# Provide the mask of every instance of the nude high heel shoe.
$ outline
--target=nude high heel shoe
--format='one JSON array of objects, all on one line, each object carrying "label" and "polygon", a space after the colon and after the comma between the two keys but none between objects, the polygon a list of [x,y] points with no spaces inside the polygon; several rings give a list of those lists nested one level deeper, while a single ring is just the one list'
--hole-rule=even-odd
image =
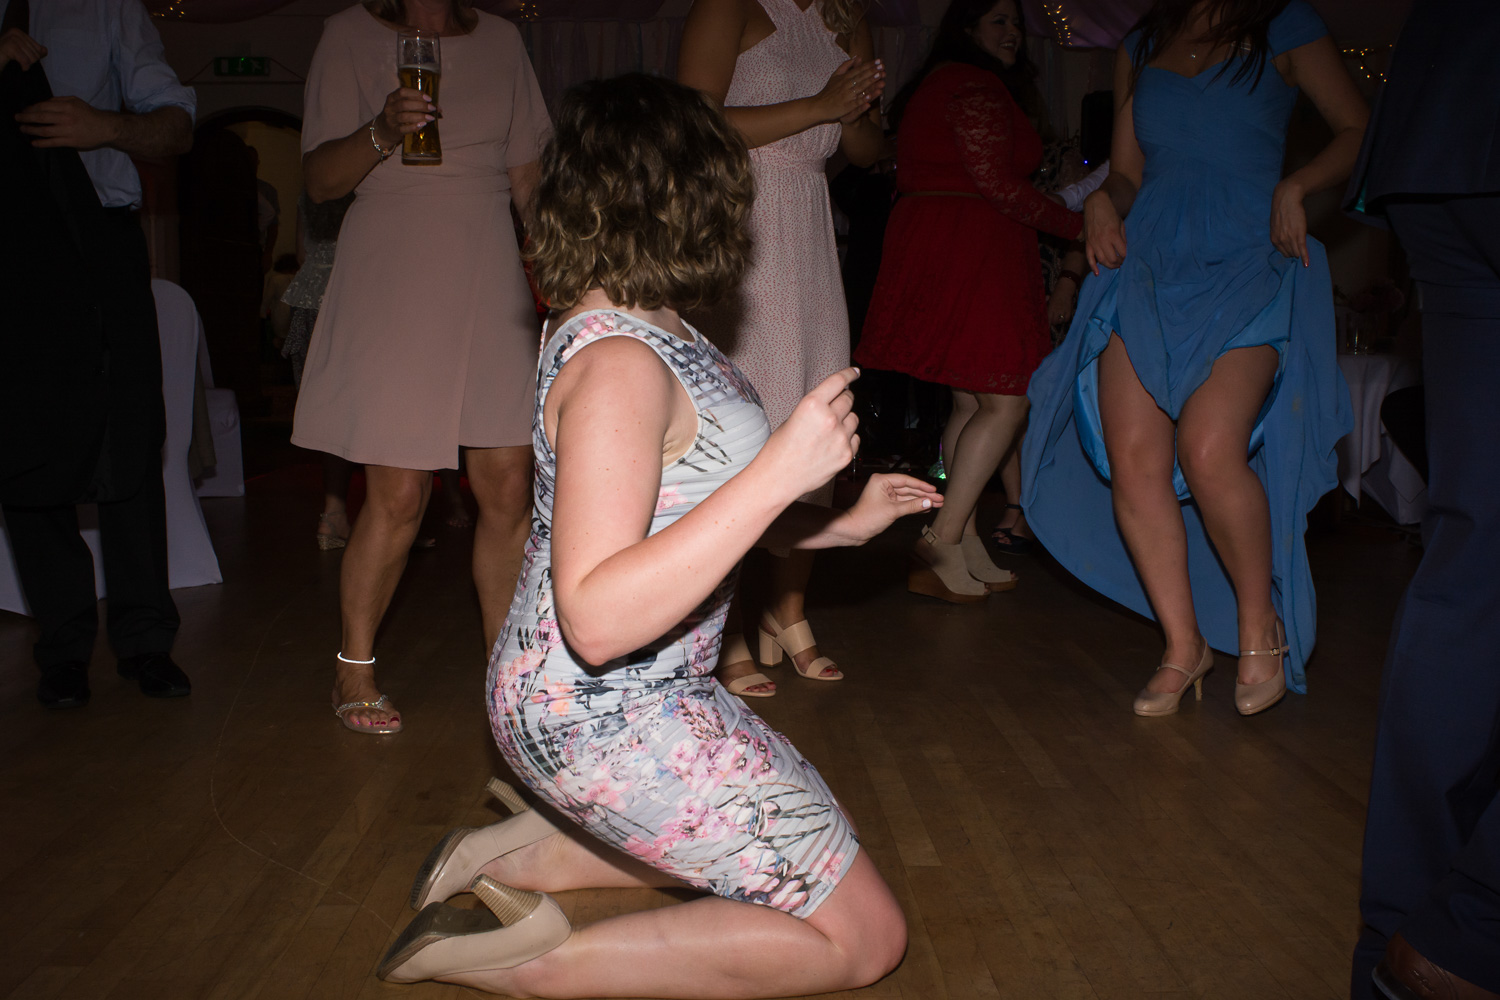
[{"label": "nude high heel shoe", "polygon": [[1262,650],[1241,650],[1238,656],[1273,655],[1278,656],[1278,670],[1272,678],[1253,684],[1242,684],[1236,681],[1235,696],[1236,707],[1241,715],[1248,716],[1264,711],[1279,702],[1286,693],[1284,659],[1290,648],[1286,641],[1283,623],[1277,619],[1277,646]]},{"label": "nude high heel shoe", "polygon": [[908,588],[910,592],[936,598],[953,603],[975,603],[983,600],[989,592],[987,585],[976,579],[969,573],[960,543],[942,543],[929,526],[925,528],[912,553],[912,563],[908,578]]},{"label": "nude high heel shoe", "polygon": [[514,813],[508,818],[481,828],[454,828],[432,849],[417,873],[409,898],[412,909],[421,909],[432,902],[445,900],[465,890],[483,865],[505,854],[536,842],[558,831],[558,827],[523,800],[513,788],[493,777],[487,785],[487,791]]},{"label": "nude high heel shoe", "polygon": [[571,934],[571,925],[555,901],[544,893],[519,890],[480,875],[468,888],[484,903],[484,909],[462,909],[439,901],[426,907],[414,918],[388,950],[376,974],[384,981],[404,983],[514,967],[532,960],[563,944]]},{"label": "nude high heel shoe", "polygon": [[793,668],[800,676],[813,680],[832,682],[842,680],[844,676],[834,661],[825,656],[816,657],[805,669],[796,665],[795,656],[816,645],[816,641],[806,619],[782,627],[770,611],[766,610],[762,615],[758,631],[760,663],[768,667],[780,664],[783,652],[792,660]]},{"label": "nude high heel shoe", "polygon": [[1191,670],[1171,663],[1162,663],[1157,670],[1170,669],[1186,675],[1187,681],[1175,692],[1153,692],[1143,688],[1134,699],[1134,712],[1139,716],[1150,717],[1167,716],[1178,712],[1180,700],[1190,687],[1194,690],[1196,700],[1202,701],[1202,679],[1213,666],[1213,651],[1205,639],[1203,653],[1196,668]]}]

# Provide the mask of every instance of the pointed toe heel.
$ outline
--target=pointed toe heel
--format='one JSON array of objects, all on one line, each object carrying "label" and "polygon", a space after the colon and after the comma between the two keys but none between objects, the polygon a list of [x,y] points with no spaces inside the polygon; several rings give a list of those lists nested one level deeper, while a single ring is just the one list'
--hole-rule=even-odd
[{"label": "pointed toe heel", "polygon": [[1235,702],[1238,712],[1243,716],[1258,714],[1277,704],[1286,695],[1286,687],[1284,663],[1286,655],[1290,649],[1285,637],[1283,622],[1277,620],[1277,646],[1262,650],[1240,650],[1239,656],[1271,655],[1278,657],[1278,669],[1276,674],[1267,680],[1251,684],[1243,684],[1237,681],[1235,691]]},{"label": "pointed toe heel", "polygon": [[1136,715],[1146,717],[1159,717],[1178,713],[1180,700],[1191,686],[1195,694],[1195,700],[1202,701],[1202,679],[1213,667],[1213,652],[1205,640],[1203,653],[1195,669],[1189,670],[1175,664],[1162,663],[1157,670],[1169,669],[1184,674],[1187,678],[1181,688],[1173,692],[1153,692],[1148,689],[1141,689],[1134,701],[1133,710]]},{"label": "pointed toe heel", "polygon": [[465,910],[440,901],[430,904],[414,918],[388,950],[376,973],[387,982],[406,983],[511,968],[546,954],[564,943],[571,934],[571,925],[556,902],[544,893],[520,890],[480,875],[468,887],[484,905],[483,909]]},{"label": "pointed toe heel", "polygon": [[534,810],[513,788],[493,777],[485,789],[514,814],[496,823],[477,828],[457,828],[447,833],[430,852],[418,871],[408,900],[413,909],[421,909],[434,902],[445,900],[466,890],[482,866],[503,855],[536,842],[558,831],[558,827],[538,811]]}]

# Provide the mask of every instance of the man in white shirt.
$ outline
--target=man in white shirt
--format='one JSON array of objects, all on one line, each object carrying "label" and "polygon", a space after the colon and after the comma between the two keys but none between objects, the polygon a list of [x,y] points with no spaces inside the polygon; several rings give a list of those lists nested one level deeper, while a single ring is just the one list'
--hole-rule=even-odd
[{"label": "man in white shirt", "polygon": [[34,653],[41,672],[37,698],[50,707],[79,707],[89,699],[87,669],[98,627],[91,554],[78,532],[76,503],[97,501],[108,595],[108,631],[121,675],[137,680],[143,693],[160,698],[189,694],[190,682],[169,656],[179,619],[167,587],[166,528],[160,464],[164,435],[159,344],[145,242],[138,218],[142,185],[131,159],[181,155],[191,146],[195,95],[180,83],[163,58],[161,40],[140,0],[0,0],[0,125],[8,231],[19,235],[0,269],[13,310],[0,337],[0,415],[0,497],[20,579],[42,631]]}]

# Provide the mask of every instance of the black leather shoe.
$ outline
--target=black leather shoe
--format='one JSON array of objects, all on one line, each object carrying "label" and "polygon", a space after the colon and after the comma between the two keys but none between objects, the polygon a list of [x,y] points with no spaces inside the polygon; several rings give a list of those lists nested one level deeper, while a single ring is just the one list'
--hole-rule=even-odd
[{"label": "black leather shoe", "polygon": [[1373,980],[1382,995],[1393,1000],[1500,1000],[1500,995],[1461,978],[1438,966],[1422,955],[1398,932],[1388,943],[1383,960],[1373,973]]},{"label": "black leather shoe", "polygon": [[87,663],[78,662],[66,664],[43,671],[38,683],[37,698],[44,705],[50,708],[60,709],[81,707],[87,704],[91,695],[87,674]]},{"label": "black leather shoe", "polygon": [[124,678],[137,680],[142,694],[151,697],[163,698],[186,696],[192,691],[189,679],[175,663],[167,652],[159,652],[121,658],[118,663],[118,673]]}]

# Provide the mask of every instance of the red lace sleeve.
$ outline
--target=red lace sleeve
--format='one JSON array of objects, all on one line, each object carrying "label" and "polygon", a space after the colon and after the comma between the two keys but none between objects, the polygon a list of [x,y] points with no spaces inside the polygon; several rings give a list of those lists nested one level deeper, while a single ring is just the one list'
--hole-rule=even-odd
[{"label": "red lace sleeve", "polygon": [[954,131],[963,163],[981,193],[1002,213],[1030,227],[1069,239],[1075,238],[1081,233],[1082,217],[1038,192],[1026,179],[1011,171],[1012,111],[1004,94],[994,87],[976,84],[961,89],[951,98],[947,110],[947,118]]}]

